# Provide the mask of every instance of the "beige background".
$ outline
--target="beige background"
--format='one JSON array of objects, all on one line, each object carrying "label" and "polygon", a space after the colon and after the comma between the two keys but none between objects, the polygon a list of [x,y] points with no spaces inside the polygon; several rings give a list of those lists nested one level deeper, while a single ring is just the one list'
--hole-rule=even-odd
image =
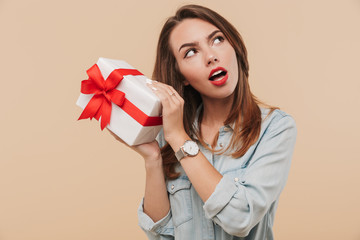
[{"label": "beige background", "polygon": [[[126,1],[114,0],[92,1],[48,1],[44,0],[22,1],[0,0],[0,72],[1,76],[0,175],[0,240],[51,240],[146,239],[137,224],[137,207],[144,191],[144,174],[143,159],[117,142],[106,131],[100,132],[98,121],[76,121],[82,110],[75,105],[80,89],[80,81],[86,78],[86,71],[100,56],[125,60],[150,77],[153,67],[156,43],[160,29],[167,17],[173,14],[178,7],[190,1]],[[275,105],[294,116],[298,127],[298,138],[288,183],[281,197],[274,228],[277,240],[318,239],[360,240],[360,144],[359,137],[360,45],[360,0],[324,0],[288,1],[284,0],[260,1],[214,1],[194,1],[216,10],[236,26],[243,36],[249,52],[251,86],[256,96],[270,104]]]}]

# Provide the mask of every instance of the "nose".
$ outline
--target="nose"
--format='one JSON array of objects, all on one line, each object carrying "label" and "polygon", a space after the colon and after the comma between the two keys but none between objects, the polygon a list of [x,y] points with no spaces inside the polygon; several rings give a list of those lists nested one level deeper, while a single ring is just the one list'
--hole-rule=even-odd
[{"label": "nose", "polygon": [[210,47],[206,49],[205,60],[205,62],[207,66],[211,65],[217,62],[219,62],[219,59],[215,50]]},{"label": "nose", "polygon": [[211,65],[213,63],[218,62],[218,58],[213,54],[209,56],[207,61],[207,65]]}]

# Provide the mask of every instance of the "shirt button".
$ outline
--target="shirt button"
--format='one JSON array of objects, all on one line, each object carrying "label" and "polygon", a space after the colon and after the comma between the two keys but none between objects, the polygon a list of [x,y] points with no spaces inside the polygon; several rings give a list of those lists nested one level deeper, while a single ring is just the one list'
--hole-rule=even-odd
[{"label": "shirt button", "polygon": [[175,187],[173,184],[171,187],[171,189],[172,191]]},{"label": "shirt button", "polygon": [[220,143],[219,146],[222,147],[223,147],[223,143]]},{"label": "shirt button", "polygon": [[238,182],[239,180],[236,176],[234,179],[235,182]]}]

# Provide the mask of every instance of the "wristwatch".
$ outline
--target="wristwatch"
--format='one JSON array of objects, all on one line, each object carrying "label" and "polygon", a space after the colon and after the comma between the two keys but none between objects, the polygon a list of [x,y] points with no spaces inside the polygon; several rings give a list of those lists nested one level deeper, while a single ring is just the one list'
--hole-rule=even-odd
[{"label": "wristwatch", "polygon": [[198,147],[197,143],[191,140],[186,140],[185,142],[175,154],[176,157],[178,161],[179,161],[183,158],[187,156],[191,156],[192,157],[197,155],[199,151],[199,147]]}]

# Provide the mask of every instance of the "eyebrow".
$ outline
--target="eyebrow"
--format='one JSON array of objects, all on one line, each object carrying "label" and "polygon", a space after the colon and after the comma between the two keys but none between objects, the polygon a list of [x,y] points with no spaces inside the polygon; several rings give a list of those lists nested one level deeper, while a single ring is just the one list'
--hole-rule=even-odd
[{"label": "eyebrow", "polygon": [[[189,47],[196,46],[200,43],[196,41],[197,42],[186,43],[180,46],[179,51],[178,49],[179,53],[181,49],[185,47]],[[220,30],[216,30],[214,31],[208,35],[207,39],[208,41],[215,35],[219,32],[221,32]]]}]

